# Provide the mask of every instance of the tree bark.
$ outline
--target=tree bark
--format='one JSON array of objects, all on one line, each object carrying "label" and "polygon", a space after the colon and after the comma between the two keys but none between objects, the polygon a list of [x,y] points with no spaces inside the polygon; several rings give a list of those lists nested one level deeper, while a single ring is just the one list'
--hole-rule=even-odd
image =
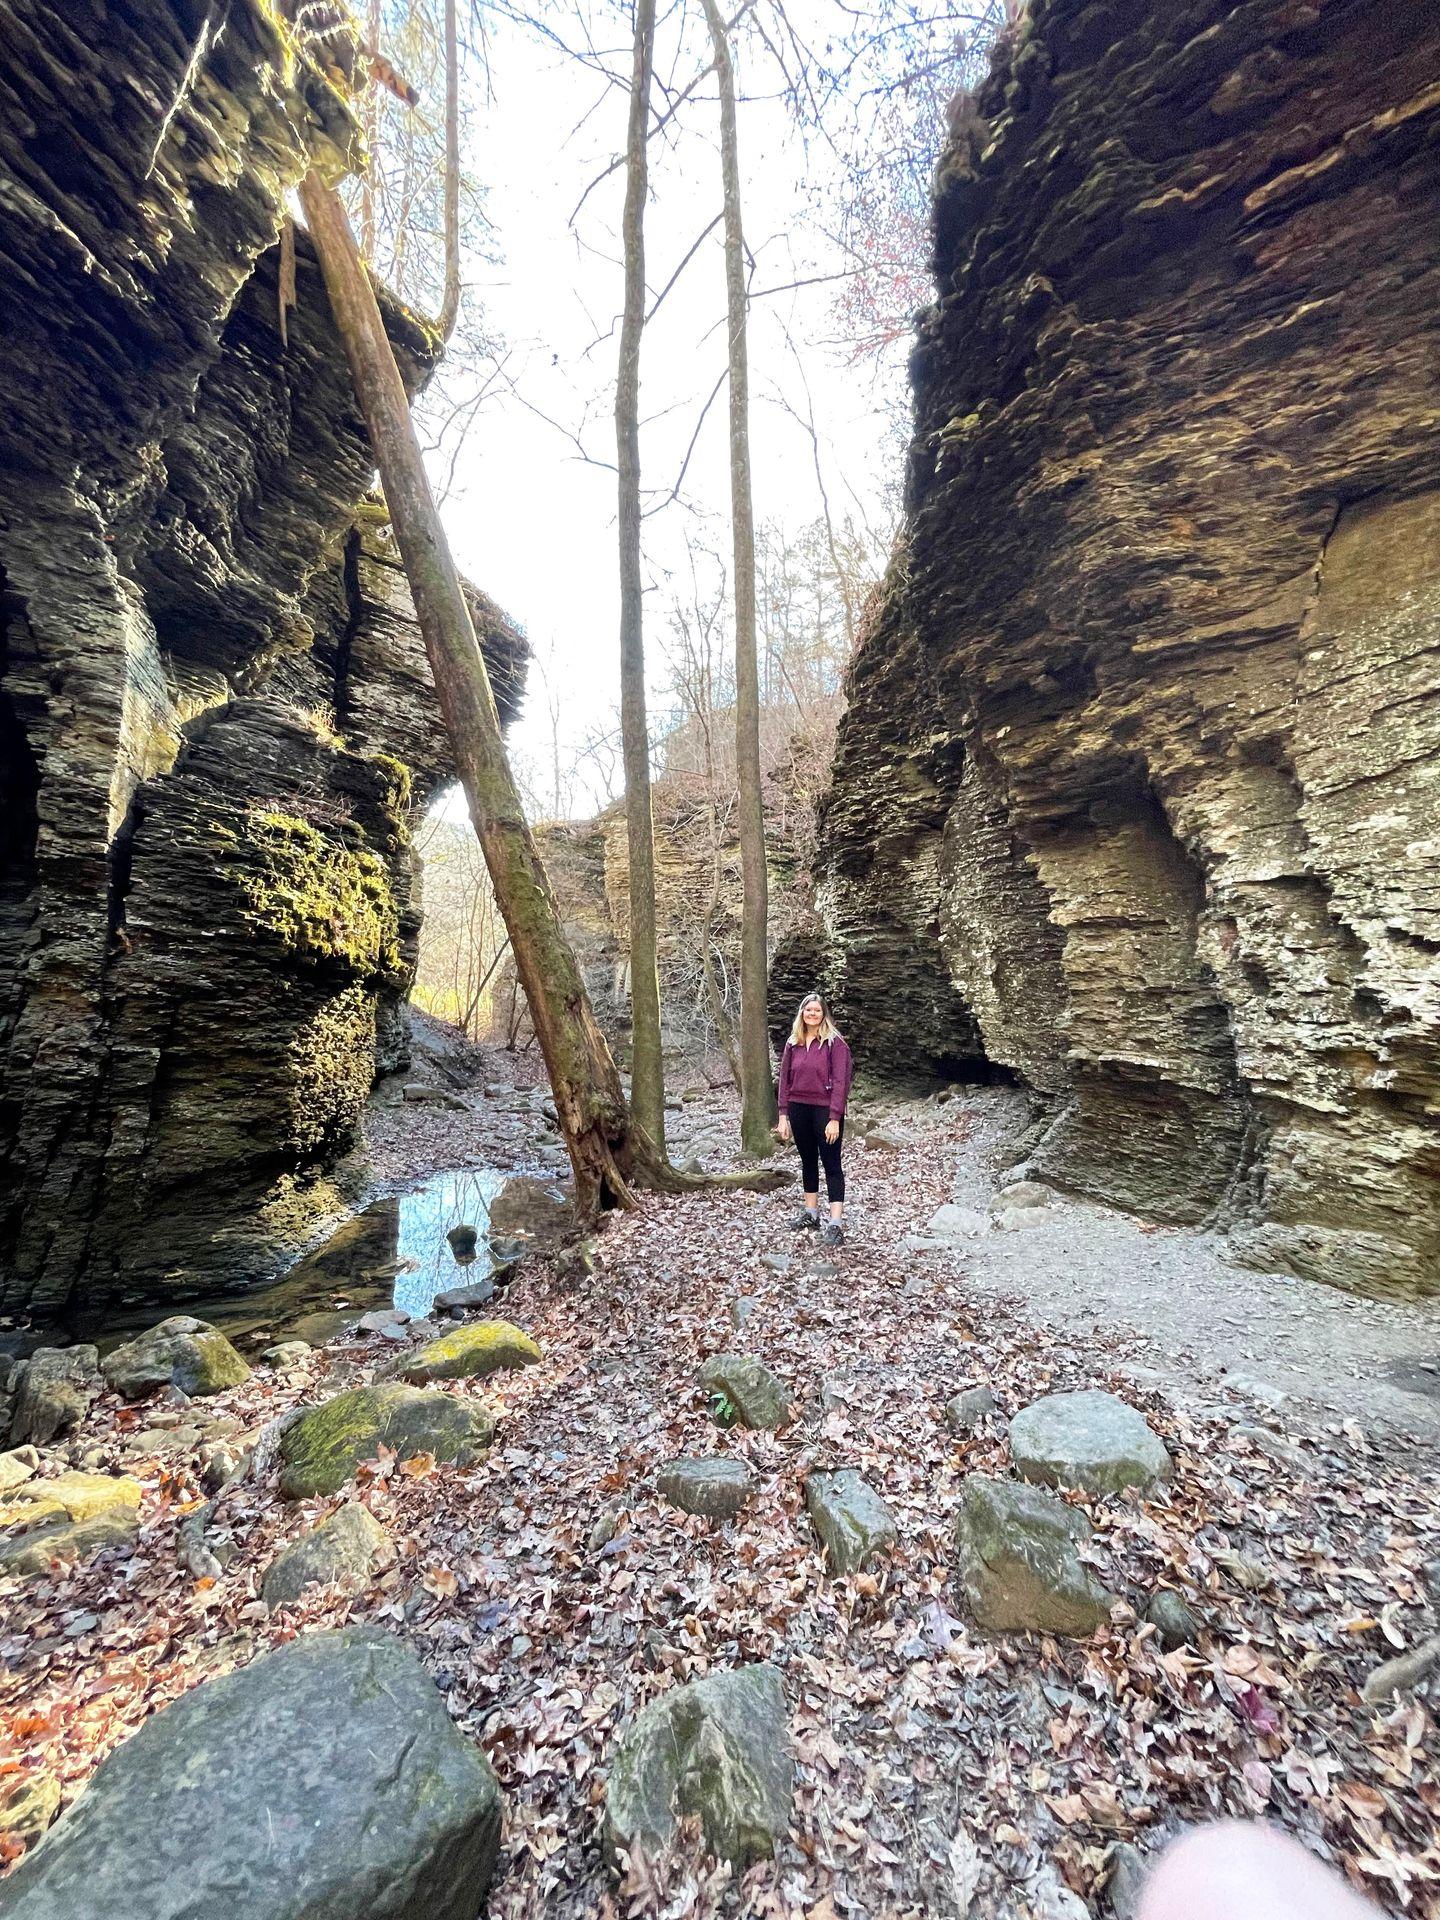
[{"label": "tree bark", "polygon": [[632,1023],[632,1110],[637,1123],[664,1153],[664,1096],[652,808],[644,663],[639,426],[639,360],[645,310],[644,214],[648,187],[647,140],[655,23],[655,0],[635,0],[634,44],[626,158],[626,185],[622,226],[624,289],[615,407],[617,448],[620,597],[620,690],[628,852],[630,984]]},{"label": "tree bark", "polygon": [[748,397],[747,310],[734,74],[726,26],[715,0],[704,0],[720,94],[722,175],[728,332],[729,410],[736,661],[736,742],[739,834],[742,878],[740,1065],[742,1109],[742,1146],[751,1154],[763,1156],[772,1152],[776,1105],[767,1023],[768,955],[768,890],[760,761],[754,521],[751,475]]},{"label": "tree bark", "polygon": [[460,185],[459,74],[457,0],[444,0],[444,65],[445,71],[443,221],[444,277],[439,327],[442,339],[449,341],[458,320],[461,300],[460,258]]},{"label": "tree bark", "polygon": [[632,1127],[616,1067],[593,1015],[576,960],[565,935],[506,760],[496,707],[460,581],[430,490],[403,385],[372,288],[339,195],[312,171],[299,192],[371,442],[458,772],[507,931],[549,1076],[582,1211],[631,1202],[631,1185],[665,1173],[653,1146]]}]

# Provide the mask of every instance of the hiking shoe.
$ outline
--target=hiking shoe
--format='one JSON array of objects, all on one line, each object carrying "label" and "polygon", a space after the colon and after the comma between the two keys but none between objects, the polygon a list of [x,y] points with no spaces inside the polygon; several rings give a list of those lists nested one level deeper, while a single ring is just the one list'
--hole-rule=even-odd
[{"label": "hiking shoe", "polygon": [[790,1222],[792,1230],[799,1231],[817,1229],[821,1226],[818,1214],[802,1208],[801,1212]]},{"label": "hiking shoe", "polygon": [[826,1222],[822,1230],[822,1240],[825,1245],[835,1247],[843,1245],[845,1241],[845,1235],[843,1227],[840,1223],[832,1219]]}]

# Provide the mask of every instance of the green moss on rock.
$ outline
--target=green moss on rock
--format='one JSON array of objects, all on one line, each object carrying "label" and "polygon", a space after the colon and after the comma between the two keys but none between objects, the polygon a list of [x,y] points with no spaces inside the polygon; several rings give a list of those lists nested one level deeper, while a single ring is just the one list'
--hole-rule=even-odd
[{"label": "green moss on rock", "polygon": [[293,1499],[337,1492],[355,1473],[362,1461],[377,1458],[382,1444],[403,1459],[427,1452],[444,1464],[469,1465],[479,1457],[494,1436],[495,1420],[490,1408],[437,1391],[427,1392],[395,1381],[359,1388],[337,1395],[306,1412],[284,1435],[280,1445],[282,1494]]},{"label": "green moss on rock", "polygon": [[190,1397],[208,1396],[244,1382],[251,1375],[249,1366],[224,1335],[207,1322],[184,1314],[170,1317],[107,1355],[100,1366],[108,1387],[130,1400],[173,1386]]},{"label": "green moss on rock", "polygon": [[400,1362],[397,1370],[404,1378],[418,1382],[486,1375],[499,1370],[518,1368],[538,1363],[543,1356],[537,1343],[520,1329],[505,1321],[480,1321],[440,1336]]},{"label": "green moss on rock", "polygon": [[253,807],[247,817],[253,862],[237,879],[254,927],[318,963],[339,964],[362,976],[395,974],[401,965],[399,913],[385,862],[369,849],[350,847],[297,816]]}]

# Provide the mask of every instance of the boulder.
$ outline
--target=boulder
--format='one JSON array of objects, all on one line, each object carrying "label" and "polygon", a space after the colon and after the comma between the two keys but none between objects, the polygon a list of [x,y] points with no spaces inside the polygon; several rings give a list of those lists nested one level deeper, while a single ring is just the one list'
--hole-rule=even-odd
[{"label": "boulder", "polygon": [[79,1345],[67,1348],[39,1348],[18,1368],[9,1438],[12,1447],[28,1443],[43,1446],[78,1427],[100,1387],[97,1349],[92,1345]]},{"label": "boulder", "polygon": [[32,1478],[12,1489],[0,1511],[0,1524],[22,1530],[56,1519],[84,1521],[106,1512],[119,1511],[135,1516],[139,1511],[143,1492],[139,1482],[127,1476],[71,1471],[50,1479]]},{"label": "boulder", "polygon": [[501,1817],[500,1789],[483,1753],[459,1734],[425,1669],[401,1641],[372,1628],[304,1634],[242,1669],[199,1685],[147,1721],[102,1763],[84,1793],[6,1882],[6,1920],[77,1920],[78,1915],[111,1914],[129,1920],[190,1920],[230,1915],[262,1920],[475,1920],[495,1862]]},{"label": "boulder", "polygon": [[279,1342],[265,1349],[261,1356],[262,1361],[277,1372],[288,1372],[305,1365],[314,1350],[306,1340],[296,1338]]},{"label": "boulder", "polygon": [[494,1435],[494,1414],[481,1403],[453,1397],[441,1391],[426,1391],[396,1382],[384,1382],[341,1393],[306,1411],[284,1434],[280,1442],[281,1492],[291,1499],[333,1494],[353,1476],[362,1461],[376,1458],[382,1444],[403,1459],[425,1452],[444,1464],[469,1465],[478,1459]]},{"label": "boulder", "polygon": [[0,1574],[28,1578],[45,1576],[57,1567],[65,1567],[88,1561],[101,1552],[131,1547],[138,1533],[138,1521],[134,1514],[118,1506],[80,1521],[54,1517],[0,1541]]},{"label": "boulder", "polygon": [[970,1433],[985,1419],[998,1410],[992,1391],[986,1386],[981,1385],[960,1390],[945,1404],[945,1422],[953,1434],[962,1435]]},{"label": "boulder", "polygon": [[211,1395],[249,1379],[251,1370],[226,1337],[207,1322],[180,1314],[169,1318],[133,1340],[115,1348],[101,1363],[106,1385],[130,1401],[171,1386],[191,1397]]},{"label": "boulder", "polygon": [[652,1855],[672,1838],[680,1818],[697,1817],[706,1850],[741,1870],[756,1860],[772,1857],[789,1826],[793,1799],[794,1775],[780,1675],[768,1665],[752,1665],[673,1688],[643,1710],[618,1736],[606,1790],[605,1845],[609,1859],[637,1845]]},{"label": "boulder", "polygon": [[751,1429],[776,1430],[788,1424],[792,1416],[789,1398],[783,1383],[772,1371],[751,1356],[731,1353],[713,1356],[702,1365],[697,1376],[700,1385],[711,1396],[721,1396],[734,1411],[735,1422]]},{"label": "boulder", "polygon": [[1077,1487],[1092,1493],[1117,1492],[1132,1487],[1148,1493],[1170,1479],[1173,1467],[1165,1445],[1136,1410],[1115,1396],[1096,1390],[1049,1395],[1016,1415],[1010,1426],[1011,1457],[1023,1478],[1039,1485]]},{"label": "boulder", "polygon": [[536,1364],[543,1357],[540,1348],[530,1336],[506,1321],[486,1320],[467,1324],[439,1336],[397,1363],[397,1369],[408,1381],[423,1382],[469,1377],[482,1377],[499,1370],[514,1369]]},{"label": "boulder", "polygon": [[746,1462],[736,1455],[678,1457],[667,1462],[657,1471],[656,1486],[662,1497],[683,1511],[712,1518],[727,1518],[739,1513],[751,1500],[759,1483]]},{"label": "boulder", "polygon": [[983,1232],[987,1223],[986,1215],[974,1209],[947,1202],[937,1209],[927,1222],[924,1236],[911,1236],[939,1246],[951,1246],[971,1239]]},{"label": "boulder", "polygon": [[1087,1518],[1052,1494],[1032,1487],[970,1474],[964,1483],[956,1528],[957,1582],[964,1607],[981,1630],[999,1633],[1026,1629],[1083,1639],[1106,1623],[1116,1598],[1081,1559],[1081,1551],[1094,1536]]},{"label": "boulder", "polygon": [[1049,1207],[1055,1197],[1053,1189],[1039,1182],[1028,1179],[1019,1179],[998,1190],[991,1203],[991,1211],[1030,1209]]},{"label": "boulder", "polygon": [[863,1567],[896,1542],[897,1534],[894,1516],[887,1504],[855,1469],[845,1468],[831,1472],[811,1471],[805,1485],[806,1506],[825,1551],[830,1573],[843,1574]]},{"label": "boulder", "polygon": [[572,1199],[561,1184],[527,1175],[517,1175],[507,1180],[489,1207],[489,1231],[491,1240],[500,1244],[517,1243],[523,1246],[557,1247],[576,1233],[578,1223]]},{"label": "boulder", "polygon": [[338,1586],[348,1592],[361,1591],[369,1582],[387,1542],[387,1534],[365,1506],[355,1500],[342,1505],[319,1524],[286,1547],[271,1564],[262,1580],[261,1595],[271,1609],[296,1601],[312,1585]]}]

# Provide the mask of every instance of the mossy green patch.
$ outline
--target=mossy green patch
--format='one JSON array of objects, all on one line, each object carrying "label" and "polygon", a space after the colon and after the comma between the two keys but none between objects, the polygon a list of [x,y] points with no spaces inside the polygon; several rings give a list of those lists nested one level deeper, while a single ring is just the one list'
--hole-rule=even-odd
[{"label": "mossy green patch", "polygon": [[430,1342],[413,1355],[402,1360],[397,1370],[410,1380],[423,1381],[486,1375],[498,1370],[517,1368],[535,1364],[543,1357],[540,1349],[533,1339],[511,1323],[496,1320],[479,1322],[461,1327]]},{"label": "mossy green patch", "polygon": [[385,861],[368,849],[352,847],[296,816],[254,807],[247,816],[253,862],[237,879],[254,927],[318,963],[339,964],[362,976],[398,973],[401,964],[399,914]]},{"label": "mossy green patch", "polygon": [[445,1464],[468,1465],[478,1458],[494,1435],[494,1414],[482,1404],[391,1382],[356,1389],[335,1396],[308,1411],[286,1432],[281,1442],[281,1492],[290,1499],[335,1492],[351,1478],[362,1461],[378,1457],[382,1444],[403,1460],[425,1452]]}]

